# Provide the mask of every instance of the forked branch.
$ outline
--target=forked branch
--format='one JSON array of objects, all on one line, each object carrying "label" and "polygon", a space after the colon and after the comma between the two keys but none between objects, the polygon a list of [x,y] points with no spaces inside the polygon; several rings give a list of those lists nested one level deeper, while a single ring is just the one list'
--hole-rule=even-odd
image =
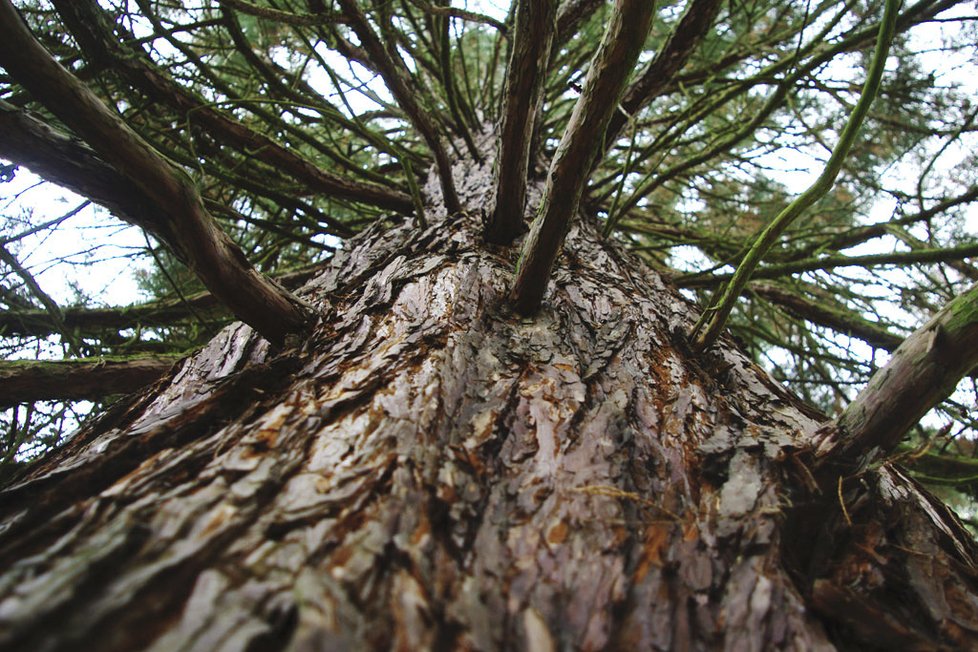
[{"label": "forked branch", "polygon": [[618,101],[628,77],[635,65],[649,31],[655,4],[647,0],[616,0],[603,40],[592,62],[580,97],[552,161],[539,215],[534,221],[522,251],[512,295],[517,311],[527,316],[537,310],[547,287],[552,268],[566,235],[572,218],[577,212],[583,190],[594,158],[598,152],[612,113],[618,109]]}]

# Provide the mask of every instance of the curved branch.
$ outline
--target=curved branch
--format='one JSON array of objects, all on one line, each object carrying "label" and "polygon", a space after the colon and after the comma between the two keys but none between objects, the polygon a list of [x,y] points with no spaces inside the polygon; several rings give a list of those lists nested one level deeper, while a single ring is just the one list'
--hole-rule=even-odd
[{"label": "curved branch", "polygon": [[161,211],[162,223],[154,223],[155,230],[168,234],[168,240],[182,253],[202,282],[240,318],[274,343],[283,341],[286,334],[304,329],[313,314],[302,302],[255,270],[242,253],[206,210],[195,186],[186,174],[158,153],[106,106],[81,82],[54,59],[32,35],[9,0],[0,0],[0,61],[6,70],[36,98],[91,145],[98,155],[134,185]]},{"label": "curved branch", "polygon": [[81,141],[54,128],[25,111],[0,100],[0,156],[27,168],[39,176],[90,199],[108,209],[118,218],[152,232],[159,239],[172,249],[177,257],[186,262],[175,236],[166,229],[167,221],[165,216],[144,193],[127,181],[123,175],[99,157],[97,153]]},{"label": "curved branch", "polygon": [[488,25],[499,31],[504,36],[508,34],[507,26],[503,23],[487,15],[480,13],[450,6],[437,6],[423,0],[407,0],[414,6],[429,14],[443,17],[456,18],[467,21]]},{"label": "curved branch", "polygon": [[690,335],[693,347],[700,350],[711,346],[722,331],[733,306],[753,272],[764,256],[790,224],[829,191],[839,173],[867,113],[878,91],[890,46],[895,32],[900,0],[886,0],[885,9],[869,70],[860,98],[848,119],[837,143],[823,171],[810,187],[781,211],[759,235],[720,295],[714,297],[710,307],[704,311]]}]

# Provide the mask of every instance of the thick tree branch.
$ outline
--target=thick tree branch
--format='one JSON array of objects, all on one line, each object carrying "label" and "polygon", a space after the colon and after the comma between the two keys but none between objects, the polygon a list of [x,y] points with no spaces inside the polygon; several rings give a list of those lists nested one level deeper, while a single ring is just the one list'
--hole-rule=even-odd
[{"label": "thick tree branch", "polygon": [[37,99],[87,141],[102,159],[119,171],[162,211],[165,221],[155,229],[169,234],[194,271],[211,291],[231,308],[237,316],[273,342],[282,342],[286,334],[304,329],[312,314],[302,302],[258,273],[205,209],[195,186],[186,174],[160,155],[110,110],[81,82],[59,64],[34,38],[9,0],[0,0],[0,64]]},{"label": "thick tree branch", "polygon": [[631,83],[623,95],[621,103],[624,112],[615,112],[610,121],[605,142],[605,149],[610,148],[630,117],[646,106],[669,87],[676,73],[683,67],[710,29],[722,3],[721,0],[690,0],[680,20],[660,50],[635,81]]},{"label": "thick tree branch", "polygon": [[150,199],[114,168],[101,159],[96,152],[83,142],[56,129],[26,112],[0,100],[0,156],[25,167],[42,177],[89,199],[110,210],[116,217],[152,232],[158,238],[174,251],[178,258],[185,260],[176,236],[168,230],[169,223],[164,213],[156,207]]},{"label": "thick tree branch", "polygon": [[894,353],[890,361],[874,375],[867,386],[834,422],[823,428],[815,446],[816,461],[819,466],[840,466],[850,469],[859,469],[879,460],[896,449],[906,432],[928,411],[950,395],[959,381],[978,364],[978,284],[949,303],[926,324],[909,336]]},{"label": "thick tree branch", "polygon": [[588,73],[583,90],[552,161],[539,215],[534,221],[523,248],[512,295],[518,312],[527,316],[537,310],[547,287],[551,271],[572,219],[577,212],[582,194],[592,163],[602,141],[609,119],[618,106],[618,99],[644,45],[654,12],[654,3],[647,0],[616,0],[611,19]]},{"label": "thick tree branch", "polygon": [[434,123],[418,102],[408,68],[396,53],[386,47],[371,27],[365,15],[354,0],[339,0],[340,5],[360,41],[360,45],[383,78],[398,104],[422,136],[434,155],[443,193],[445,205],[449,213],[458,213],[461,209],[452,174],[452,165],[444,147],[441,143]]},{"label": "thick tree branch", "polygon": [[43,400],[97,400],[113,394],[128,394],[156,381],[174,365],[182,356],[151,356],[134,359],[80,359],[60,361],[0,361],[0,406],[7,407],[15,404]]},{"label": "thick tree branch", "polygon": [[534,129],[540,109],[554,34],[557,0],[518,0],[510,58],[507,71],[495,177],[495,192],[486,230],[486,240],[499,244],[508,244],[522,231],[528,173]]},{"label": "thick tree branch", "polygon": [[[84,334],[98,335],[108,330],[134,329],[176,325],[189,319],[196,313],[209,313],[223,307],[211,292],[201,292],[182,299],[166,300],[137,305],[107,308],[62,308],[63,323],[67,329]],[[46,311],[38,310],[0,311],[0,336],[26,336],[43,337],[58,331],[58,326]],[[287,288],[294,289],[306,281],[322,268],[318,264],[311,267],[275,277],[275,281]]]}]

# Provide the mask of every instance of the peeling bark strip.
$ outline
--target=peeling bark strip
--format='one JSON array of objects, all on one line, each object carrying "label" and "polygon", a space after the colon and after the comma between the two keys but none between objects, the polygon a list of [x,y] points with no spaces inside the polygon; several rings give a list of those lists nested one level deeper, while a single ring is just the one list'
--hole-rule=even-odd
[{"label": "peeling bark strip", "polygon": [[125,359],[80,359],[60,361],[0,361],[0,406],[5,407],[20,403],[42,400],[98,400],[111,395],[132,393],[159,379],[182,356],[153,356],[145,358]]},{"label": "peeling bark strip", "polygon": [[508,244],[518,236],[523,226],[529,165],[534,128],[540,110],[554,35],[558,0],[518,0],[514,30],[504,93],[504,106],[500,129],[496,169],[496,184],[486,230],[486,240],[498,244]]},{"label": "peeling bark strip", "polygon": [[39,101],[88,142],[102,159],[112,166],[149,198],[164,220],[146,227],[175,249],[187,262],[204,284],[240,318],[274,342],[281,342],[286,334],[303,329],[310,318],[309,310],[285,290],[256,271],[241,252],[204,208],[200,197],[190,178],[154,150],[112,112],[83,84],[57,62],[34,38],[9,0],[0,0],[0,64]]},{"label": "peeling bark strip", "polygon": [[[231,326],[151,392],[92,423],[0,498],[0,648],[53,651],[308,649],[827,650],[836,649],[974,649],[978,644],[978,611],[968,585],[977,567],[971,539],[916,484],[888,466],[864,473],[859,486],[873,499],[846,502],[853,527],[847,528],[834,495],[822,498],[815,532],[839,533],[818,563],[796,565],[790,498],[800,496],[789,461],[819,423],[742,354],[722,341],[697,362],[680,339],[693,321],[692,308],[648,269],[602,241],[587,222],[571,227],[567,254],[556,268],[550,309],[532,321],[518,319],[501,303],[514,261],[485,249],[475,214],[420,229],[408,224],[386,231],[374,227],[352,241],[301,294],[323,311],[323,319],[301,349],[275,354],[245,326]],[[896,608],[899,618],[868,623],[863,617]],[[487,179],[486,169],[459,178]]]},{"label": "peeling bark strip", "polygon": [[553,266],[571,222],[576,214],[593,159],[604,147],[596,148],[594,144],[602,142],[610,116],[618,109],[618,99],[642,49],[651,24],[655,3],[648,0],[617,0],[601,44],[592,62],[580,97],[552,161],[542,204],[523,247],[512,295],[517,310],[524,315],[532,314],[538,309],[547,287]]}]

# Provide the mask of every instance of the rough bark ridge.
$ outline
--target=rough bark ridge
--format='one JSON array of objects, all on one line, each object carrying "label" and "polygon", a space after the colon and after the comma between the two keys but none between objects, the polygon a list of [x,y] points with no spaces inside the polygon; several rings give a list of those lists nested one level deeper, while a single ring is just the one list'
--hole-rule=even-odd
[{"label": "rough bark ridge", "polygon": [[[978,646],[974,546],[949,515],[896,469],[886,466],[845,482],[839,497],[807,494],[802,454],[819,421],[727,342],[695,360],[681,343],[693,320],[691,307],[651,272],[603,243],[586,223],[573,227],[541,314],[524,321],[503,302],[515,263],[513,250],[486,249],[478,220],[465,213],[422,230],[406,225],[365,233],[299,294],[322,310],[320,324],[301,348],[274,352],[245,325],[232,326],[153,389],[93,423],[0,497],[0,649],[93,650],[620,649],[928,649]],[[486,165],[455,176],[464,202],[471,207],[488,195],[491,177]]]}]

